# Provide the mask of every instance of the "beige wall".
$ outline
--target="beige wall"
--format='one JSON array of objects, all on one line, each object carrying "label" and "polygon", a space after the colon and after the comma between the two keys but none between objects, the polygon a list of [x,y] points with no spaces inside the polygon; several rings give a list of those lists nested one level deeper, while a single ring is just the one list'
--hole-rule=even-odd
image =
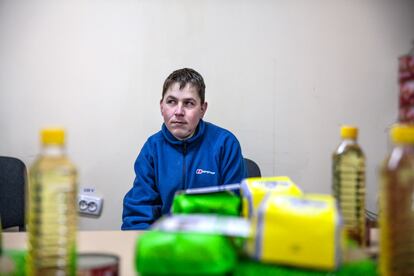
[{"label": "beige wall", "polygon": [[397,58],[408,51],[414,38],[414,1],[327,1],[128,1],[110,0],[30,1],[0,0],[0,155],[14,155],[30,165],[38,151],[38,129],[53,124],[65,125],[69,132],[68,153],[79,168],[80,188],[95,188],[96,194],[104,198],[104,211],[100,219],[82,218],[79,225],[83,229],[118,229],[121,223],[122,199],[134,180],[133,163],[147,137],[158,130],[162,122],[158,105],[163,80],[173,70],[185,66],[194,68],[203,74],[207,85],[206,96],[209,106],[206,119],[233,131],[241,142],[244,155],[257,161],[264,175],[288,175],[307,192],[330,192],[330,157],[339,140],[339,127],[343,122],[360,126],[360,142],[367,155],[368,208],[374,211],[378,166],[389,146],[386,133],[396,118],[398,105]]}]

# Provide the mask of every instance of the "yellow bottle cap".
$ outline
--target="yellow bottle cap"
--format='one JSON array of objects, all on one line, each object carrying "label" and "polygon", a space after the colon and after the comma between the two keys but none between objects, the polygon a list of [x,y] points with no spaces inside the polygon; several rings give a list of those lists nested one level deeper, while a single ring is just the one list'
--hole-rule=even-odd
[{"label": "yellow bottle cap", "polygon": [[41,130],[41,138],[42,144],[51,145],[63,145],[65,141],[65,130],[62,128],[46,128]]},{"label": "yellow bottle cap", "polygon": [[391,138],[394,143],[403,143],[414,144],[414,125],[396,124],[391,128],[390,135],[391,133]]},{"label": "yellow bottle cap", "polygon": [[345,125],[341,127],[341,133],[340,131],[341,138],[346,139],[356,139],[358,135],[358,128],[353,126]]}]

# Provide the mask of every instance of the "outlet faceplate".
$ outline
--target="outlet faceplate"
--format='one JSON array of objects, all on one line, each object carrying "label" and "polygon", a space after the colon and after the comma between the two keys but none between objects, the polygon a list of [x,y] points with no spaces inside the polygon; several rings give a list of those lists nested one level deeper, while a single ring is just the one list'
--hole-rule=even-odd
[{"label": "outlet faceplate", "polygon": [[80,214],[84,214],[99,217],[101,213],[103,205],[103,199],[99,197],[95,196],[80,194],[78,196],[78,211]]}]

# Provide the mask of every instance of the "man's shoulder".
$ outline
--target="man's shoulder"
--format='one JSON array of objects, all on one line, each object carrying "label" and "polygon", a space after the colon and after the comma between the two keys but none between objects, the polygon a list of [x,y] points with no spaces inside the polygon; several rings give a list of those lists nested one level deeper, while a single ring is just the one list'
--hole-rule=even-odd
[{"label": "man's shoulder", "polygon": [[206,133],[208,137],[219,139],[226,139],[224,138],[230,139],[228,138],[232,139],[237,140],[236,136],[229,130],[214,124],[210,122],[205,122],[206,126]]},{"label": "man's shoulder", "polygon": [[142,147],[140,153],[140,155],[149,155],[154,156],[155,153],[156,155],[157,149],[162,149],[165,145],[165,139],[163,136],[162,131],[159,131],[155,133],[148,137],[146,141]]},{"label": "man's shoulder", "polygon": [[164,141],[164,137],[162,132],[161,130],[149,136],[146,142],[146,144],[151,144],[149,145],[156,144],[157,144],[163,141]]}]

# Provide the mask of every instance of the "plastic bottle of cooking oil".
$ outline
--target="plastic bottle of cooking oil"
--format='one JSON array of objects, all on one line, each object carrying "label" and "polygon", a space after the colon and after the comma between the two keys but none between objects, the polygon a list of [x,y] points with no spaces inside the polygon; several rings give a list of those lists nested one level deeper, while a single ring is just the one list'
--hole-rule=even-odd
[{"label": "plastic bottle of cooking oil", "polygon": [[333,195],[336,199],[343,219],[343,224],[348,238],[361,246],[365,246],[366,240],[365,227],[365,157],[363,152],[357,142],[358,130],[355,126],[342,126],[340,131],[342,140],[339,146],[333,154],[333,178],[332,189]]},{"label": "plastic bottle of cooking oil", "polygon": [[39,156],[30,168],[28,226],[28,251],[27,267],[28,275],[75,275],[76,271],[76,240],[77,222],[76,201],[77,195],[76,170],[74,166],[68,159],[65,154],[65,130],[58,128],[49,128],[41,130],[41,138],[42,148]]},{"label": "plastic bottle of cooking oil", "polygon": [[381,166],[380,173],[380,206],[379,215],[380,237],[380,267],[381,275],[414,275],[414,125],[397,125],[393,126],[390,133],[394,146],[390,153],[385,159]]}]

